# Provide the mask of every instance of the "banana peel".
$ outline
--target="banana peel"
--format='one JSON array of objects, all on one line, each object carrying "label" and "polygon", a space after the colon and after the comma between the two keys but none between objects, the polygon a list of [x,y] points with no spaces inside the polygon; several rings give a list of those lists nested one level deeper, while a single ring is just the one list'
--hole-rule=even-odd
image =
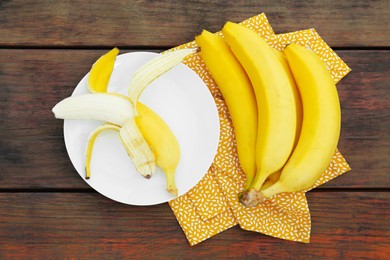
[{"label": "banana peel", "polygon": [[114,66],[116,58],[119,52],[119,48],[113,48],[112,50],[102,56],[93,64],[88,77],[88,89],[93,93],[102,93],[107,92],[108,85]]}]

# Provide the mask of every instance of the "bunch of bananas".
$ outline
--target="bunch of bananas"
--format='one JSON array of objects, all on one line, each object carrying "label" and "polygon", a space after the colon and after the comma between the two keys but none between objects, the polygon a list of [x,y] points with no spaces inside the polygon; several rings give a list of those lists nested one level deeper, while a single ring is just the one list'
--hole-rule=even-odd
[{"label": "bunch of bananas", "polygon": [[311,188],[324,172],[331,161],[337,145],[340,132],[341,119],[338,93],[329,71],[317,55],[310,50],[295,44],[290,44],[281,52],[272,48],[255,32],[238,24],[227,22],[222,30],[223,38],[204,30],[195,40],[201,49],[201,56],[220,89],[228,107],[234,127],[240,164],[247,177],[246,187],[240,197],[241,202],[246,206],[256,206],[267,198],[280,193],[301,191]]},{"label": "bunch of bananas", "polygon": [[94,143],[99,134],[103,131],[110,130],[118,132],[121,141],[138,172],[149,180],[158,165],[166,175],[166,190],[174,196],[178,196],[178,190],[175,183],[175,172],[180,159],[180,148],[177,139],[167,124],[152,110],[137,100],[145,88],[155,79],[178,64],[187,56],[196,52],[196,49],[184,49],[161,55],[142,66],[133,76],[128,91],[130,97],[114,93],[107,93],[107,88],[119,50],[115,48],[101,57],[93,64],[88,77],[88,88],[92,93],[69,97],[56,104],[52,110],[56,118],[63,119],[89,119],[101,121],[105,124],[95,129],[90,135],[87,142],[85,160],[85,176],[88,180],[91,175],[91,160]]}]

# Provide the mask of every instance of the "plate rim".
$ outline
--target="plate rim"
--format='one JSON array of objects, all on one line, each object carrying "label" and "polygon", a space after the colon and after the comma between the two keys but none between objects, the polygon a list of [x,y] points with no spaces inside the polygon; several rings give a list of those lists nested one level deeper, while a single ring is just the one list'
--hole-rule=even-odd
[{"label": "plate rim", "polygon": [[[169,202],[177,198],[186,194],[198,184],[204,177],[207,173],[210,167],[211,167],[218,152],[219,143],[221,136],[220,121],[218,108],[215,100],[208,86],[196,72],[185,64],[182,62],[175,66],[181,65],[201,81],[208,92],[210,100],[211,100],[214,108],[216,130],[217,136],[213,150],[213,155],[210,163],[208,167],[203,174],[199,181],[181,195],[177,197],[173,197],[166,200],[160,201],[156,203],[137,203],[131,202],[131,203],[115,199],[103,193],[98,189],[92,186],[90,182],[82,176],[82,175],[78,170],[75,165],[70,154],[69,142],[68,138],[66,134],[66,128],[67,122],[70,122],[70,119],[64,119],[63,126],[63,133],[65,146],[67,153],[69,159],[74,169],[82,180],[91,188],[98,193],[104,197],[111,200],[122,204],[134,206],[149,206],[158,205]],[[130,52],[123,53],[117,56],[123,58],[128,55],[130,56],[135,53],[140,54],[153,54],[157,56],[162,54],[161,53],[150,51],[132,51]],[[72,92],[71,96],[79,95],[75,93],[81,82],[87,80],[90,70],[78,81]],[[170,70],[166,71],[169,72]]]}]

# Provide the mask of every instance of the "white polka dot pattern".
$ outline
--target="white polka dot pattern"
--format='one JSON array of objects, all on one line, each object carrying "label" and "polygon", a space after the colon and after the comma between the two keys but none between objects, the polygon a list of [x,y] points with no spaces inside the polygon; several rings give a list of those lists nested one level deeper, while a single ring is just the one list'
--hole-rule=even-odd
[{"label": "white polka dot pattern", "polygon": [[[244,189],[245,177],[239,163],[237,154],[233,127],[228,110],[221,93],[199,54],[194,54],[187,58],[184,63],[196,72],[208,87],[216,103],[219,113],[221,134],[217,153],[212,165],[205,176],[192,190],[180,197],[169,202],[170,205],[190,244],[194,245],[237,224],[243,229],[262,233],[271,236],[284,239],[309,243],[311,223],[309,210],[304,192],[277,194],[259,206],[252,208],[247,208],[241,205],[238,200],[238,194]],[[277,49],[282,50],[287,44],[293,42],[308,47],[320,56],[330,70],[333,78],[337,82],[351,70],[321,38],[314,29],[306,30],[290,33],[275,35],[264,14],[260,14],[241,23],[264,37],[269,44]],[[349,166],[339,151],[337,150],[328,168],[313,188],[326,182],[349,170]],[[193,47],[197,47],[193,41],[169,50]]]}]

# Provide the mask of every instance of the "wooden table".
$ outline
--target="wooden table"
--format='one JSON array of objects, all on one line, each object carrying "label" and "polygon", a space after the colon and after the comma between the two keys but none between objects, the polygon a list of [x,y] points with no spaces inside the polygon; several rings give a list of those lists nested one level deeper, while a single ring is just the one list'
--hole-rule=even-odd
[{"label": "wooden table", "polygon": [[[347,259],[354,257],[390,258],[390,180],[389,176],[390,146],[390,65],[390,3],[385,0],[332,1],[328,0],[302,1],[248,1],[102,1],[98,4],[91,1],[7,1],[0,1],[0,253],[0,258],[95,258],[103,256],[116,259],[127,257],[162,257],[203,258],[226,257],[328,258]],[[226,20],[240,21],[265,11],[276,33],[292,31],[314,27],[352,69],[351,73],[338,84],[342,108],[342,129],[339,147],[354,170],[307,194],[312,217],[312,235],[310,245],[285,241],[242,230],[236,226],[194,247],[190,247],[168,204],[150,207],[136,207],[119,204],[96,193],[78,176],[67,155],[63,139],[62,120],[55,120],[51,111],[54,104],[71,94],[75,86],[97,58],[113,46],[119,46],[123,52],[145,50],[162,50],[191,40],[204,28],[217,32]]]}]

